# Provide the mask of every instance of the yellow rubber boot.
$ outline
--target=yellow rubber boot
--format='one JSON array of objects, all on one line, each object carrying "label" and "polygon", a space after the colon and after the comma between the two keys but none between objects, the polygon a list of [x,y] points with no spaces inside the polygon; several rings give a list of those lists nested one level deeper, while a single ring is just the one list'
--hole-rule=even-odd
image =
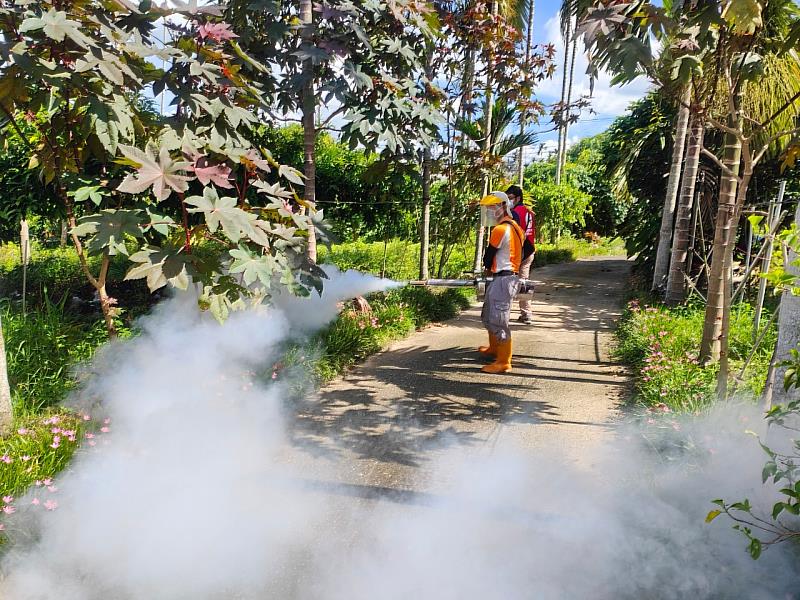
[{"label": "yellow rubber boot", "polygon": [[477,349],[482,355],[494,357],[497,355],[497,339],[493,334],[489,333],[489,342],[488,346],[481,346]]},{"label": "yellow rubber boot", "polygon": [[496,360],[492,363],[483,367],[481,371],[488,373],[502,373],[511,371],[512,345],[511,339],[510,338],[503,342],[497,342],[497,355]]}]

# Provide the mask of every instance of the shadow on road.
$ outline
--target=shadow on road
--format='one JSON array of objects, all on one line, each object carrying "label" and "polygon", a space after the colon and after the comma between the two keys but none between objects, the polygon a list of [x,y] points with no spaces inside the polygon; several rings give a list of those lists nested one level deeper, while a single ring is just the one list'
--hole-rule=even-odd
[{"label": "shadow on road", "polygon": [[[515,354],[514,374],[503,376],[484,376],[479,369],[481,361],[472,342],[484,333],[474,310],[452,321],[435,333],[437,348],[433,343],[409,345],[381,354],[316,395],[298,400],[289,414],[292,443],[313,454],[328,455],[348,451],[361,458],[417,467],[431,449],[453,443],[465,445],[485,443],[493,428],[506,423],[545,424],[564,424],[607,427],[606,423],[560,415],[559,406],[542,398],[550,398],[549,388],[555,385],[576,385],[624,387],[624,383],[601,369],[615,364],[604,358],[599,337],[609,333],[620,313],[620,292],[629,265],[624,260],[608,259],[553,266],[560,279],[553,279],[546,267],[536,274],[547,282],[539,288],[534,327],[518,326],[513,334],[524,342]],[[567,357],[575,344],[583,345],[594,360],[581,360]]]}]

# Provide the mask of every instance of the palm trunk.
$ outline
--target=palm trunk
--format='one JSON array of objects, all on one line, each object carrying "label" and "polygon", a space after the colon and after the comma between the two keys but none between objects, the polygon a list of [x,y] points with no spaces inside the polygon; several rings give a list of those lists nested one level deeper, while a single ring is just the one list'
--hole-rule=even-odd
[{"label": "palm trunk", "polygon": [[557,161],[555,179],[555,184],[560,184],[562,175],[560,158],[561,154],[561,149],[564,137],[564,130],[566,94],[568,76],[569,54],[569,48],[571,33],[571,21],[568,21],[566,29],[564,33],[564,55],[561,98],[561,111],[559,129],[557,155],[556,154]]},{"label": "palm trunk", "polygon": [[[706,308],[700,354],[701,363],[717,362],[720,357],[720,349],[723,342],[723,321],[725,317],[726,295],[727,286],[726,280],[729,276],[730,261],[736,230],[735,220],[738,179],[741,157],[741,140],[731,132],[724,135],[724,146],[723,163],[726,168],[722,173],[712,252],[712,260],[709,276]],[[734,101],[734,108],[728,119],[728,126],[739,131],[741,127],[741,114],[739,110],[739,98]]]},{"label": "palm trunk", "polygon": [[5,347],[1,319],[0,322],[0,437],[10,432],[13,422],[13,415],[10,388],[8,380]]},{"label": "palm trunk", "polygon": [[[529,0],[526,39],[525,62],[526,71],[530,72],[530,59],[532,51],[533,32],[535,5],[535,0]],[[517,175],[518,185],[524,189],[524,146],[521,146],[518,151],[517,170]],[[524,135],[526,122],[524,115],[520,115],[520,136]]]},{"label": "palm trunk", "polygon": [[430,191],[431,169],[431,152],[429,148],[425,148],[423,152],[422,171],[422,212],[420,244],[419,271],[419,279],[424,280],[429,278],[428,268],[430,221],[430,212],[431,198]]},{"label": "palm trunk", "polygon": [[[691,88],[688,84],[682,95],[676,125],[671,163],[661,222],[655,265],[651,289],[655,291],[662,289],[669,273],[670,265],[670,248],[672,241],[673,228],[675,224],[675,210],[689,119],[689,103],[691,92]],[[692,127],[697,127],[695,122]]]},{"label": "palm trunk", "polygon": [[[317,129],[315,121],[316,101],[314,91],[314,72],[312,60],[308,59],[303,64],[303,76],[305,82],[301,91],[301,99],[303,134],[305,187],[304,194],[305,201],[309,203],[315,203],[315,145],[317,134]],[[311,0],[300,0],[300,19],[302,26],[301,35],[304,43],[310,47],[313,43],[313,9]],[[316,232],[314,226],[309,226],[308,236],[307,257],[313,262],[317,262],[317,255]]]},{"label": "palm trunk", "polygon": [[[688,253],[693,213],[693,206],[697,176],[704,134],[704,122],[702,117],[696,116],[692,120],[682,177],[680,195],[675,223],[667,284],[666,300],[669,305],[677,305],[684,300],[686,286],[685,282],[688,266]],[[663,237],[664,220],[662,217],[662,236],[659,241],[659,250]],[[670,172],[670,184],[674,173]],[[673,153],[673,168],[675,157]]]},{"label": "palm trunk", "polygon": [[[568,118],[570,113],[569,107],[571,103],[571,97],[574,78],[574,66],[576,57],[577,45],[577,37],[573,30],[572,43],[572,47],[570,64],[566,100],[567,109],[566,114]],[[569,120],[567,117],[563,125],[563,131],[562,144],[559,157],[560,172],[562,177],[566,163],[566,155],[568,142]]]},{"label": "palm trunk", "polygon": [[[774,361],[779,363],[789,358],[791,349],[800,349],[800,296],[794,294],[789,291],[784,291],[781,295],[778,326],[778,337]],[[800,389],[785,390],[783,383],[787,366],[777,366],[775,374],[776,383],[772,391],[772,402],[782,404],[800,398]],[[786,267],[787,272],[796,278],[795,285],[800,284],[800,267],[796,266],[800,256],[794,250],[790,250]],[[800,230],[800,203],[798,203],[795,213],[794,225]]]}]

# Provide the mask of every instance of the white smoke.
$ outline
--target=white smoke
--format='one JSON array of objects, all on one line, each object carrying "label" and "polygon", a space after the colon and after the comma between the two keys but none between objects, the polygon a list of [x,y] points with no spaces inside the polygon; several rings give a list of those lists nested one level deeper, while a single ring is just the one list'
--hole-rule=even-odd
[{"label": "white smoke", "polygon": [[[275,308],[233,314],[224,327],[198,312],[189,297],[170,299],[140,323],[141,336],[106,348],[94,365],[96,375],[83,396],[98,399],[110,422],[109,444],[81,454],[69,472],[60,477],[57,511],[20,516],[19,525],[37,533],[33,543],[19,542],[3,562],[0,595],[4,600],[194,600],[219,599],[516,598],[559,599],[588,598],[789,598],[796,587],[796,568],[786,548],[772,548],[756,563],[744,553],[744,540],[725,523],[703,524],[712,497],[749,498],[767,507],[772,499],[758,481],[763,454],[743,430],[760,426],[756,410],[727,409],[642,447],[640,429],[622,427],[617,440],[593,459],[590,470],[565,464],[561,456],[501,445],[489,456],[453,444],[436,452],[436,463],[423,467],[428,493],[398,492],[327,483],[344,480],[336,470],[354,468],[347,463],[306,469],[287,443],[291,427],[284,385],[254,376],[279,358],[281,347],[298,327],[308,331],[334,317],[338,300],[387,287],[386,283],[355,274],[332,274],[325,298],[291,302],[283,297]],[[691,446],[668,452],[674,439],[691,440]],[[413,428],[413,416],[396,425]]]}]

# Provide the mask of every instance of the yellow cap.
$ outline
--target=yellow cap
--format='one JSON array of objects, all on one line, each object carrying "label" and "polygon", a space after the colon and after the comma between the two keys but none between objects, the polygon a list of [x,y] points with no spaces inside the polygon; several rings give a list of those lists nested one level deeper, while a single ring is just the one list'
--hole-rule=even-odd
[{"label": "yellow cap", "polygon": [[480,205],[485,206],[495,205],[503,203],[508,203],[508,196],[504,192],[500,191],[494,191],[487,195],[483,197],[480,201]]}]

